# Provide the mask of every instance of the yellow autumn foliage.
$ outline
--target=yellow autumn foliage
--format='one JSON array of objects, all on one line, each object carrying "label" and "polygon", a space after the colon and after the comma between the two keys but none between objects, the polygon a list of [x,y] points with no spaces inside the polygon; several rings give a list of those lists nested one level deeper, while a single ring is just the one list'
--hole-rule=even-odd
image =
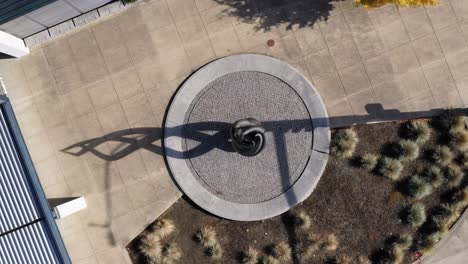
[{"label": "yellow autumn foliage", "polygon": [[412,7],[436,5],[439,3],[439,0],[355,0],[355,4],[358,5],[362,5],[366,8],[373,8],[380,7],[387,4],[394,4],[401,7]]}]

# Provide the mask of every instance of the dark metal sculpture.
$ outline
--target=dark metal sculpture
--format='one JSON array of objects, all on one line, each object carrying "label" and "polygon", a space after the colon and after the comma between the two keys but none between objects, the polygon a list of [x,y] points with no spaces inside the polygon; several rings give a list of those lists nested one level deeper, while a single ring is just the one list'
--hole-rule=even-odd
[{"label": "dark metal sculpture", "polygon": [[252,118],[247,118],[236,121],[232,126],[230,133],[231,141],[233,147],[235,151],[244,156],[254,156],[261,152],[263,148],[265,135],[264,137],[265,130],[261,123],[257,120]]}]

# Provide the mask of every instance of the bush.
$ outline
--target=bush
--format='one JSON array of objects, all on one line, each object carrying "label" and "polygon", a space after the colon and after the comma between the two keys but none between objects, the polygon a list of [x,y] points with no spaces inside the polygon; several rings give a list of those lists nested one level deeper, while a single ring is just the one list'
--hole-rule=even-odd
[{"label": "bush", "polygon": [[441,169],[437,165],[433,165],[431,166],[423,169],[422,173],[421,171],[421,176],[427,183],[431,184],[432,188],[437,188],[441,186],[445,181],[444,175]]},{"label": "bush", "polygon": [[404,161],[411,161],[416,159],[419,155],[419,146],[415,143],[411,141],[407,140],[400,140],[399,145],[400,145],[402,150],[401,154],[400,159]]},{"label": "bush", "polygon": [[322,248],[327,251],[334,251],[337,249],[338,245],[338,241],[335,235],[333,234],[329,234],[326,238],[322,245]]},{"label": "bush", "polygon": [[195,235],[195,239],[205,247],[208,247],[212,245],[217,244],[216,233],[216,231],[207,227],[204,227],[204,228],[198,231]]},{"label": "bush", "polygon": [[279,243],[272,248],[272,255],[282,263],[287,262],[291,260],[291,252],[292,252],[290,247],[285,241]]},{"label": "bush", "polygon": [[304,210],[299,210],[293,217],[294,225],[298,227],[303,230],[307,230],[311,226],[311,222],[310,218],[306,213]]},{"label": "bush", "polygon": [[448,183],[449,187],[458,187],[461,183],[463,179],[464,175],[461,169],[460,168],[453,165],[450,165],[444,168],[444,173],[446,180]]},{"label": "bush", "polygon": [[451,130],[456,131],[460,131],[464,129],[465,129],[465,125],[464,118],[461,116],[454,113],[456,112],[450,110],[445,112],[438,117],[434,120],[434,125],[438,128],[443,131],[449,131]]},{"label": "bush", "polygon": [[241,262],[244,264],[257,264],[259,257],[259,252],[255,249],[251,247],[249,247],[248,251],[243,253],[242,260]]},{"label": "bush", "polygon": [[364,169],[368,171],[370,171],[374,170],[377,164],[378,160],[378,156],[374,154],[369,153],[365,153],[360,159],[359,162],[359,166]]},{"label": "bush", "polygon": [[432,152],[430,155],[430,158],[435,162],[440,165],[447,165],[451,163],[454,157],[454,156],[451,150],[446,146],[437,146]]},{"label": "bush", "polygon": [[351,129],[342,129],[337,131],[332,139],[330,148],[333,155],[344,158],[349,158],[353,155],[356,148],[358,142],[358,138],[356,132]]},{"label": "bush", "polygon": [[405,183],[404,190],[406,194],[412,197],[417,199],[421,199],[428,195],[432,193],[433,189],[431,184],[429,183],[419,175],[412,175]]},{"label": "bush", "polygon": [[156,262],[160,260],[161,256],[161,252],[162,248],[161,249],[160,239],[155,233],[151,232],[142,237],[140,242],[139,249],[141,254],[146,257],[149,261],[154,262]]},{"label": "bush", "polygon": [[447,136],[447,140],[448,144],[451,148],[455,148],[463,151],[467,149],[468,145],[468,132],[464,130],[458,130],[460,131],[455,130],[451,130],[448,134]]},{"label": "bush", "polygon": [[175,262],[179,260],[182,254],[180,250],[176,244],[174,243],[168,243],[162,250],[162,263],[171,263]]},{"label": "bush", "polygon": [[377,172],[381,175],[386,177],[394,181],[398,180],[400,177],[403,167],[400,161],[398,160],[386,157],[382,157],[384,158],[381,158],[378,165]]},{"label": "bush", "polygon": [[172,220],[168,219],[159,219],[161,220],[157,220],[152,226],[153,232],[161,239],[163,239],[169,235],[175,230],[175,226]]},{"label": "bush", "polygon": [[356,5],[362,5],[366,8],[375,8],[383,6],[387,4],[394,4],[398,6],[405,7],[415,7],[424,6],[437,5],[439,2],[439,0],[354,0]]},{"label": "bush", "polygon": [[415,203],[403,208],[403,209],[401,213],[401,219],[404,223],[412,226],[413,227],[417,227],[422,225],[426,220],[426,210],[424,204],[420,203]]},{"label": "bush", "polygon": [[415,142],[420,145],[422,145],[430,139],[431,134],[431,130],[429,126],[426,122],[422,121],[411,121],[403,124],[401,128],[403,138],[414,141]]}]

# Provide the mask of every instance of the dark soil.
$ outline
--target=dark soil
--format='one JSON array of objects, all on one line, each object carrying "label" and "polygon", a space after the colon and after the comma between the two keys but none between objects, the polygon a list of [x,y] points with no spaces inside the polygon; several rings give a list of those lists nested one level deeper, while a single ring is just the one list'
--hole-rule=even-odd
[{"label": "dark soil", "polygon": [[[168,239],[168,242],[176,242],[184,253],[179,263],[239,263],[239,255],[251,245],[262,251],[274,243],[285,241],[291,242],[304,235],[304,231],[296,230],[288,224],[288,215],[303,208],[312,219],[311,232],[320,235],[335,234],[340,242],[336,252],[330,253],[321,252],[306,263],[323,263],[330,258],[343,255],[355,256],[362,255],[370,256],[383,247],[385,239],[405,232],[414,233],[416,230],[402,224],[398,216],[403,205],[412,200],[403,196],[396,191],[396,184],[388,179],[368,172],[354,166],[350,160],[336,158],[331,155],[324,174],[310,197],[286,214],[263,221],[253,222],[240,222],[221,219],[202,210],[185,197],[181,199],[163,214],[161,218],[173,219],[177,229]],[[386,123],[357,126],[353,128],[357,133],[360,140],[354,156],[358,156],[367,152],[381,154],[387,144],[399,141],[399,122]],[[196,231],[205,226],[209,226],[215,229],[218,235],[218,239],[224,250],[223,260],[212,262],[204,253],[203,248],[192,238]],[[431,164],[423,158],[428,150],[434,147],[437,135],[433,129],[432,140],[422,148],[423,152],[416,162],[405,163],[403,177],[409,176],[419,166]],[[422,200],[428,209],[440,203],[440,196],[449,189],[444,186]],[[144,258],[138,254],[137,246],[139,238],[136,238],[128,247],[134,263],[145,263]],[[415,252],[408,251],[404,263],[410,263],[417,258]]]}]

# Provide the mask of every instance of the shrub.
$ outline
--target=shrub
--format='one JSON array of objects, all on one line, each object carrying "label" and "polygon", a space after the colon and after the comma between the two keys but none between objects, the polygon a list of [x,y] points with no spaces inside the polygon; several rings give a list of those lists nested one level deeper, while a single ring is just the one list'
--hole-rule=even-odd
[{"label": "shrub", "polygon": [[291,253],[292,251],[290,247],[285,241],[279,243],[272,248],[272,255],[282,263],[287,262],[291,260]]},{"label": "shrub", "polygon": [[447,141],[449,146],[460,150],[466,150],[468,146],[468,132],[464,130],[452,130],[448,133],[447,137]]},{"label": "shrub", "polygon": [[435,119],[434,122],[435,126],[442,130],[443,131],[450,131],[448,130],[460,131],[464,129],[465,128],[465,124],[464,119],[462,116],[455,114],[455,112],[450,110],[445,112]]},{"label": "shrub", "polygon": [[175,226],[172,220],[168,219],[161,219],[157,221],[152,225],[153,232],[161,239],[163,239],[169,235],[175,230]]},{"label": "shrub", "polygon": [[356,132],[351,129],[341,129],[336,132],[331,142],[331,148],[330,146],[331,152],[332,154],[338,156],[338,157],[349,158],[353,155],[358,142],[358,138]]},{"label": "shrub", "polygon": [[338,245],[338,241],[335,235],[333,234],[329,234],[326,238],[322,245],[322,248],[327,251],[334,251],[337,249]]},{"label": "shrub", "polygon": [[464,175],[460,168],[452,165],[450,165],[444,168],[444,173],[446,180],[448,183],[449,187],[456,187],[460,185],[463,179]]},{"label": "shrub", "polygon": [[170,243],[163,247],[162,251],[162,255],[163,263],[172,263],[179,260],[182,254],[180,250],[176,244],[174,243]]},{"label": "shrub", "polygon": [[366,153],[360,158],[359,165],[362,168],[368,171],[372,171],[376,167],[378,160],[378,156],[374,154],[368,153]]},{"label": "shrub", "polygon": [[306,230],[310,228],[311,222],[310,218],[306,213],[304,210],[300,210],[294,215],[293,219],[295,227],[296,226],[303,230]]},{"label": "shrub", "polygon": [[412,175],[405,183],[405,193],[410,196],[417,199],[421,199],[428,195],[432,192],[433,189],[431,184],[429,183],[419,175]]},{"label": "shrub", "polygon": [[210,228],[206,227],[204,227],[204,228],[198,231],[195,235],[195,239],[205,247],[211,246],[212,245],[217,244],[216,233],[216,231]]},{"label": "shrub", "polygon": [[366,8],[375,8],[383,6],[387,4],[394,4],[398,6],[405,7],[415,7],[424,6],[437,5],[439,2],[439,0],[354,0],[356,5],[362,5]]},{"label": "shrub", "polygon": [[451,163],[453,159],[453,155],[454,156],[451,150],[446,146],[437,146],[432,152],[430,158],[435,162],[440,165],[447,165]]},{"label": "shrub", "polygon": [[154,262],[158,261],[161,257],[161,246],[159,238],[155,233],[149,233],[142,237],[142,238],[140,242],[139,249],[141,254],[151,261]]},{"label": "shrub", "polygon": [[280,261],[275,258],[272,256],[261,256],[259,259],[258,264],[280,264]]},{"label": "shrub", "polygon": [[431,130],[427,123],[423,121],[411,121],[403,124],[401,128],[402,134],[403,137],[409,140],[411,140],[415,142],[420,145],[422,145],[430,139],[431,131]]},{"label": "shrub", "polygon": [[433,165],[431,166],[423,169],[421,173],[421,177],[434,188],[437,188],[442,185],[445,181],[444,175],[442,171],[439,166]]},{"label": "shrub", "polygon": [[370,260],[367,256],[362,255],[358,257],[358,259],[357,263],[360,264],[372,264]]},{"label": "shrub", "polygon": [[402,219],[403,223],[410,225],[413,227],[417,227],[423,224],[426,220],[426,210],[424,204],[420,203],[414,203],[402,209]]},{"label": "shrub", "polygon": [[247,251],[243,253],[242,260],[241,262],[244,264],[257,264],[259,256],[259,254],[257,250],[255,248],[249,247]]},{"label": "shrub", "polygon": [[217,242],[208,246],[207,245],[206,252],[207,256],[208,256],[214,259],[219,259],[221,258],[223,254],[223,250],[218,242]]},{"label": "shrub", "polygon": [[388,178],[395,181],[399,179],[402,171],[403,167],[400,161],[398,160],[386,157],[384,157],[380,159],[378,166],[377,171],[379,174]]},{"label": "shrub", "polygon": [[419,155],[419,146],[415,143],[411,141],[407,140],[400,140],[399,145],[401,146],[402,152],[400,158],[401,160],[406,161],[411,161],[416,159]]}]

